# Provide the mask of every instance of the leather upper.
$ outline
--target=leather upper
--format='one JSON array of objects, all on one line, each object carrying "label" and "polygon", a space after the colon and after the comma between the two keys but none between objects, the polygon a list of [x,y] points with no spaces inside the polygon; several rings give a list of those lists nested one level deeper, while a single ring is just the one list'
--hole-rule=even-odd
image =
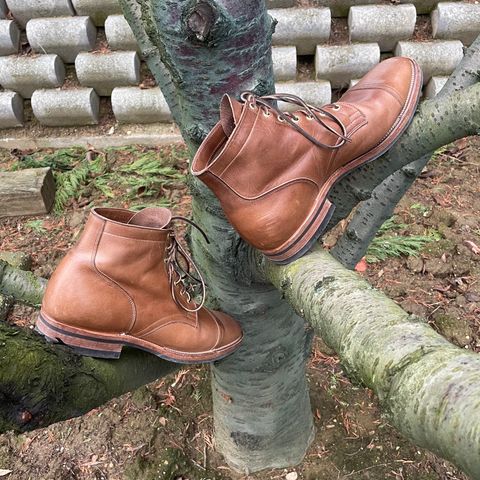
[{"label": "leather upper", "polygon": [[[134,212],[120,209],[96,209],[92,211],[80,240],[61,262],[49,281],[42,305],[42,311],[56,321],[70,326],[97,333],[126,334],[175,350],[189,352],[204,352],[230,344],[242,336],[239,324],[225,314],[202,308],[197,312],[187,312],[172,299],[171,288],[166,269],[166,249],[171,241],[170,212],[166,209],[144,209],[145,214],[139,219]],[[192,309],[197,305],[181,293],[181,285],[175,285],[174,290],[179,303]]]},{"label": "leather upper", "polygon": [[[201,145],[192,163],[192,173],[197,176],[217,195],[229,220],[244,239],[260,250],[271,250],[281,245],[305,224],[312,212],[318,197],[325,194],[325,185],[336,172],[376,147],[389,133],[402,116],[414,83],[414,62],[404,57],[394,57],[379,64],[355,86],[346,92],[338,102],[322,107],[325,112],[334,116],[336,121],[325,114],[320,114],[321,119],[333,132],[300,110],[292,115],[298,119],[297,125],[324,144],[336,146],[343,142],[339,135],[345,134],[349,141],[338,148],[322,148],[313,143],[274,112],[249,102],[241,103],[227,96],[221,102],[220,121]],[[343,133],[340,124],[346,129]]]}]

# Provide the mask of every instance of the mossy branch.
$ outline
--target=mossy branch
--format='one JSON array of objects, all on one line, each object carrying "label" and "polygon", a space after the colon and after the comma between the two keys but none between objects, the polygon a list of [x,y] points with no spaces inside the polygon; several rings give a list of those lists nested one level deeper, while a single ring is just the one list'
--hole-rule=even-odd
[{"label": "mossy branch", "polygon": [[259,257],[259,265],[266,277],[279,289],[294,308],[339,355],[346,370],[355,378],[374,390],[395,427],[416,444],[426,448],[453,462],[474,478],[480,478],[480,355],[453,346],[421,319],[408,314],[395,303],[353,272],[346,269],[327,252],[317,249],[309,255],[287,266],[276,266]]}]

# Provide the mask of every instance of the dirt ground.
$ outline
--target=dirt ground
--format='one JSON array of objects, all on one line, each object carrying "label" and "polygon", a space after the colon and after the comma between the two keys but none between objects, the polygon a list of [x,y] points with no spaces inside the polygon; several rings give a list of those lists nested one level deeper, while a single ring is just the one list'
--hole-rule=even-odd
[{"label": "dirt ground", "polygon": [[[249,476],[234,473],[214,449],[208,367],[192,367],[116,399],[84,416],[24,434],[8,433],[0,436],[0,470],[11,470],[7,480],[134,480],[247,480],[299,479],[312,480],[386,480],[466,480],[464,476],[450,464],[413,445],[396,432],[382,413],[371,391],[351,382],[345,375],[336,355],[318,339],[309,363],[308,372],[316,430],[315,439],[302,465],[286,470],[268,471]],[[425,317],[432,326],[460,347],[480,351],[480,197],[478,183],[480,168],[480,137],[458,142],[437,154],[399,206],[388,229],[378,241],[393,255],[399,251],[393,247],[405,237],[417,236],[424,239],[413,254],[379,260],[372,254],[358,266],[360,273],[408,311]],[[60,152],[0,151],[0,170],[29,165],[53,165],[58,173],[57,182],[62,188],[62,201],[56,204],[56,214],[31,218],[0,219],[1,249],[31,254],[34,273],[48,277],[60,259],[77,239],[91,205],[105,205],[141,208],[145,205],[171,205],[178,214],[189,214],[189,200],[185,178],[188,155],[183,145],[161,148],[130,147],[100,151],[71,150]],[[16,305],[7,321],[25,326],[32,325],[36,313],[33,308]],[[334,243],[338,229],[324,239],[329,247]],[[84,171],[75,184],[72,172]],[[134,170],[127,168],[133,162],[139,162]]]}]

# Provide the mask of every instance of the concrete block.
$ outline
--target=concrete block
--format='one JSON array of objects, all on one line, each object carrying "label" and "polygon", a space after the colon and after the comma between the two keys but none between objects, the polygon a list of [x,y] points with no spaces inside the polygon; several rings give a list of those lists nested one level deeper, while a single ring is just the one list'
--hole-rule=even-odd
[{"label": "concrete block", "polygon": [[330,35],[331,21],[330,9],[326,8],[286,8],[284,9],[273,9],[269,11],[271,16],[278,20],[273,37],[273,45],[296,46],[298,55],[303,55],[314,54],[316,45],[328,41]]},{"label": "concrete block", "polygon": [[337,46],[317,46],[315,58],[315,62],[316,78],[329,80],[334,88],[343,87],[347,86],[350,80],[356,78],[361,78],[379,62],[380,58],[380,49],[377,43],[367,43],[363,44],[356,44]]},{"label": "concrete block", "polygon": [[71,16],[75,14],[70,0],[6,0],[7,5],[17,23],[24,27],[29,20],[35,18]]},{"label": "concrete block", "polygon": [[[331,97],[332,95],[330,82],[326,81],[315,81],[310,82],[275,83],[275,89],[277,93],[286,93],[295,95],[303,99],[307,103],[316,107],[320,107],[331,102]],[[284,111],[294,111],[302,108],[295,105],[283,102],[279,102],[280,109]]]},{"label": "concrete block", "polygon": [[31,100],[32,109],[35,116],[42,125],[53,126],[70,126],[93,125],[98,123],[100,101],[96,92],[91,88],[80,88],[68,90],[52,89],[36,90],[33,94]]},{"label": "concrete block", "polygon": [[297,56],[296,47],[289,46],[291,47],[272,47],[272,56],[274,77],[276,81],[294,80],[296,78],[297,70]]},{"label": "concrete block", "polygon": [[463,57],[463,43],[457,40],[451,41],[442,41],[419,42],[410,42],[402,41],[397,44],[395,51],[395,56],[405,56],[413,59],[417,61],[422,69],[424,77],[424,85],[426,85],[432,76],[449,76],[453,71]]},{"label": "concrete block", "polygon": [[466,45],[470,45],[480,34],[480,3],[466,3],[446,2],[444,3],[439,3],[436,8],[431,14],[433,37],[441,39],[457,39],[461,41]]},{"label": "concrete block", "polygon": [[410,3],[415,5],[417,12],[417,14],[421,15],[422,14],[428,14],[434,9],[438,2],[438,0],[400,0],[400,2],[398,3],[404,4],[408,4]]},{"label": "concrete block", "polygon": [[0,85],[7,89],[17,92],[24,98],[30,98],[33,92],[38,89],[45,88],[54,88],[62,85],[65,78],[65,67],[62,61],[58,55],[48,54],[49,55],[27,56],[16,56],[0,57]]},{"label": "concrete block", "polygon": [[148,89],[142,89],[138,87],[118,87],[113,90],[111,98],[112,107],[116,120],[120,123],[144,123],[167,122],[171,121],[171,114],[167,103],[159,87]]},{"label": "concrete block", "polygon": [[8,12],[8,8],[5,0],[0,0],[0,19],[4,19],[7,18]]},{"label": "concrete block", "polygon": [[5,91],[0,93],[0,128],[4,128],[19,127],[23,125],[24,117],[24,106],[22,97],[17,92]]},{"label": "concrete block", "polygon": [[[315,5],[328,7],[331,9],[332,17],[344,17],[348,16],[349,10],[352,6],[360,5],[371,5],[380,4],[379,0],[315,0]],[[439,1],[437,0],[400,0],[396,2],[391,3],[410,4],[414,4],[418,14],[430,13]]]},{"label": "concrete block", "polygon": [[123,15],[109,15],[105,21],[105,32],[109,47],[113,50],[123,50],[140,52],[139,46],[131,28],[127,21]]},{"label": "concrete block", "polygon": [[430,80],[425,88],[424,93],[425,98],[429,99],[434,97],[438,94],[445,84],[449,78],[446,76],[443,77],[435,76],[430,79]]},{"label": "concrete block", "polygon": [[10,55],[18,53],[19,48],[20,44],[20,31],[16,23],[12,20],[8,20],[0,20],[0,56]]},{"label": "concrete block", "polygon": [[378,42],[381,51],[392,51],[398,41],[410,38],[414,31],[417,16],[415,7],[411,4],[403,5],[390,5],[352,6],[349,11],[348,20],[350,39],[353,42]]},{"label": "concrete block", "polygon": [[266,5],[268,9],[281,8],[287,8],[294,7],[296,4],[295,0],[266,0]]},{"label": "concrete block", "polygon": [[93,87],[100,96],[109,96],[114,88],[119,86],[138,85],[140,81],[140,62],[139,57],[136,52],[87,53],[83,52],[76,57],[75,65],[77,76],[80,83],[83,86]]},{"label": "concrete block", "polygon": [[90,16],[97,27],[98,26],[103,26],[107,17],[110,15],[123,14],[120,6],[118,0],[72,0],[73,6],[78,16],[79,15],[83,15]]},{"label": "concrete block", "polygon": [[74,63],[76,56],[82,51],[89,51],[93,49],[96,41],[97,29],[89,17],[84,16],[82,17],[66,17],[38,19],[33,19],[29,21],[26,27],[27,38],[33,50],[39,53],[51,53],[59,55],[65,63]]}]

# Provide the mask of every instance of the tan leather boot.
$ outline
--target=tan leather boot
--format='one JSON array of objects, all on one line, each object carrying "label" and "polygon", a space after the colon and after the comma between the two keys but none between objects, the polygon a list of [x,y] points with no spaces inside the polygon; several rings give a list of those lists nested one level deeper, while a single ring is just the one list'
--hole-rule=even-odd
[{"label": "tan leather boot", "polygon": [[[279,263],[288,263],[305,254],[323,232],[335,207],[327,198],[333,185],[354,169],[379,157],[389,149],[410,123],[419,100],[422,83],[421,70],[415,62],[407,58],[395,57],[382,62],[373,69],[355,86],[346,92],[338,102],[318,108],[306,104],[296,96],[283,94],[258,97],[248,91],[243,94],[241,103],[226,95],[222,100],[220,110],[220,121],[209,134],[199,149],[192,163],[192,173],[200,178],[217,196],[229,220],[243,238],[273,261]],[[292,114],[280,112],[274,102],[279,100],[296,104],[301,108]]]},{"label": "tan leather boot", "polygon": [[[80,240],[61,262],[48,283],[36,329],[52,341],[61,342],[73,348],[77,353],[102,358],[119,358],[123,346],[136,347],[171,361],[183,363],[211,362],[225,357],[238,348],[242,339],[242,332],[238,323],[225,314],[204,308],[205,286],[200,272],[191,273],[188,256],[177,241],[172,230],[172,222],[183,217],[173,217],[167,208],[149,208],[136,213],[124,209],[97,208],[92,211]],[[191,287],[186,281],[199,283],[203,300],[199,306],[193,301]]]}]

